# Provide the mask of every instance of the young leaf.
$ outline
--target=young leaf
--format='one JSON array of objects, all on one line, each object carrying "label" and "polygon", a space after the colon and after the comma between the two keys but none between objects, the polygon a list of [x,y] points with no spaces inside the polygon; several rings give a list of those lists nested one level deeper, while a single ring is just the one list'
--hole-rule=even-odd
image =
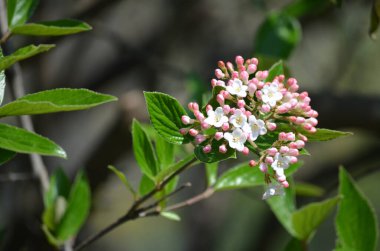
[{"label": "young leaf", "polygon": [[352,133],[333,130],[321,128],[317,128],[317,131],[314,133],[310,133],[308,132],[303,130],[302,133],[303,135],[307,136],[309,142],[310,141],[326,141],[338,138],[340,137],[352,135]]},{"label": "young leaf", "polygon": [[295,47],[297,46],[301,39],[301,28],[299,23],[297,19],[284,13],[272,12],[267,17],[260,27],[257,33],[255,43],[255,54],[257,54],[279,58],[283,59],[287,59],[291,54]]},{"label": "young leaf", "polygon": [[110,165],[108,167],[119,179],[132,194],[135,198],[136,197],[136,193],[131,185],[128,181],[124,173],[115,168],[114,166]]},{"label": "young leaf", "polygon": [[7,0],[7,8],[8,26],[11,28],[17,25],[19,25],[23,24],[30,18],[34,11],[38,3],[38,0]]},{"label": "young leaf", "polygon": [[54,156],[59,157],[66,158],[66,154],[64,150],[49,139],[39,135],[20,128],[0,123],[0,148],[16,152],[29,154],[31,153],[35,153],[43,155]]},{"label": "young leaf", "polygon": [[367,199],[358,188],[348,173],[341,166],[339,174],[339,192],[343,199],[339,203],[336,218],[336,228],[339,241],[344,250],[361,250],[372,251],[376,249],[377,235],[377,220],[373,209]]},{"label": "young leaf", "polygon": [[27,95],[20,98],[1,107],[0,108],[0,117],[10,116],[27,115],[44,114],[58,112],[81,110],[87,109],[109,102],[117,100],[116,97],[99,93],[85,89],[77,89],[59,88],[61,89],[56,89],[44,91]]},{"label": "young leaf", "polygon": [[33,45],[30,45],[17,50],[17,51],[11,54],[12,55],[5,56],[2,58],[0,58],[0,71],[1,71],[9,67],[15,63],[22,60],[29,58],[40,53],[46,52],[47,51],[56,46],[55,45],[43,44],[42,44],[37,46]]},{"label": "young leaf", "polygon": [[68,35],[77,33],[91,30],[92,28],[87,23],[76,20],[57,20],[55,21],[51,21],[35,23],[29,23],[16,26],[12,27],[11,30],[12,34],[28,35],[37,36],[57,36]]},{"label": "young leaf", "polygon": [[144,174],[141,178],[139,186],[139,193],[142,197],[143,196],[150,192],[155,186],[154,182],[148,177],[145,175]]},{"label": "young leaf", "polygon": [[271,67],[268,71],[268,76],[265,81],[271,82],[272,81],[273,81],[276,76],[284,74],[284,70],[283,61],[281,60],[279,61],[271,66]]},{"label": "young leaf", "polygon": [[0,165],[2,165],[10,160],[14,157],[15,157],[16,153],[15,152],[3,149],[0,148]]},{"label": "young leaf", "polygon": [[289,188],[284,189],[286,193],[282,196],[274,196],[266,200],[274,214],[275,214],[277,218],[288,232],[290,234],[293,236],[296,236],[296,234],[292,224],[292,215],[295,210],[295,193],[293,189],[293,183],[291,179],[289,179],[289,180],[291,184]]},{"label": "young leaf", "polygon": [[91,199],[90,188],[87,180],[84,173],[80,172],[77,176],[69,195],[67,208],[60,222],[57,227],[56,234],[57,239],[64,241],[68,239],[77,234],[87,218],[91,204]]},{"label": "young leaf", "polygon": [[171,143],[176,144],[184,144],[190,141],[180,133],[179,130],[184,127],[180,117],[187,114],[185,110],[176,99],[166,94],[161,93],[157,92],[144,92],[144,94],[147,106],[151,121],[156,131],[166,140]]},{"label": "young leaf", "polygon": [[206,163],[205,166],[207,181],[207,183],[208,187],[212,186],[216,183],[218,176],[217,178],[218,172],[218,162],[213,162],[215,163]]},{"label": "young leaf", "polygon": [[[222,190],[226,190],[244,188],[265,185],[264,175],[258,167],[251,167],[246,163],[244,163],[232,168],[227,171],[220,176],[215,185],[215,190],[219,191]],[[285,173],[287,176],[293,174],[302,164],[301,160],[297,163],[290,165],[288,169],[286,169]]]},{"label": "young leaf", "polygon": [[164,212],[166,211],[162,212],[161,211],[160,215],[170,220],[176,221],[180,221],[180,218],[178,214],[171,212],[168,211]]},{"label": "young leaf", "polygon": [[133,120],[132,129],[133,143],[133,147],[135,158],[142,172],[147,176],[153,180],[157,173],[158,173],[157,162],[156,156],[155,156],[151,142],[146,133],[143,129],[140,124],[137,120]]},{"label": "young leaf", "polygon": [[339,198],[334,198],[323,201],[315,203],[311,203],[304,207],[298,210],[292,214],[292,225],[297,238],[301,240],[308,240],[309,237],[328,216],[332,211],[335,207],[339,200]]}]

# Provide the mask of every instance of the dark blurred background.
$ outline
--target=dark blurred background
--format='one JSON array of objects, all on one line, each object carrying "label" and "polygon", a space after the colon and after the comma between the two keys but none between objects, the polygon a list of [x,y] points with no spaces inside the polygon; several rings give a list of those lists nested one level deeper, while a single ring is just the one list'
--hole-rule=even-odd
[{"label": "dark blurred background", "polygon": [[[32,21],[51,20],[70,17],[84,20],[93,26],[93,31],[73,36],[52,38],[14,37],[10,40],[14,49],[32,43],[56,43],[58,48],[21,63],[27,93],[59,87],[86,88],[118,96],[119,101],[86,111],[37,116],[33,117],[37,132],[54,140],[68,152],[68,160],[45,158],[50,172],[61,165],[72,178],[81,167],[87,170],[93,192],[93,204],[90,218],[78,238],[82,239],[106,226],[124,213],[131,202],[131,197],[120,182],[106,168],[108,164],[117,165],[137,185],[140,177],[131,149],[130,125],[133,117],[148,123],[142,90],[161,91],[175,96],[183,105],[201,90],[210,91],[209,83],[218,60],[232,61],[237,54],[247,58],[258,54],[257,36],[259,27],[273,10],[280,10],[290,3],[303,1],[247,0],[195,0],[189,1],[167,0],[41,0]],[[312,156],[303,158],[305,163],[295,176],[297,181],[307,182],[320,186],[326,191],[322,198],[297,197],[298,206],[334,195],[336,191],[339,165],[343,164],[355,178],[374,206],[379,217],[380,211],[379,181],[380,149],[380,42],[372,40],[368,34],[372,1],[347,1],[340,7],[328,3],[324,8],[313,8],[304,15],[297,16],[295,27],[302,29],[302,37],[285,58],[291,75],[298,79],[301,89],[311,93],[313,107],[319,112],[320,127],[355,132],[353,136],[332,141],[308,145]],[[179,223],[160,218],[152,218],[129,222],[92,245],[86,250],[177,251],[212,251],[251,250],[270,251],[281,250],[290,237],[276,220],[266,203],[261,200],[261,188],[218,193],[208,200],[179,211],[182,219]],[[49,250],[40,227],[40,218],[42,207],[38,181],[32,178],[24,181],[10,182],[0,178],[0,246],[4,251],[29,250]],[[311,244],[311,251],[332,250],[336,241],[332,217],[320,228]],[[173,201],[200,192],[204,184],[204,168],[200,166],[191,170],[182,177],[181,182],[191,181],[193,186]],[[27,156],[20,156],[0,168],[0,177],[4,177],[11,172],[32,173]],[[280,46],[273,40],[267,40],[264,45],[275,50]],[[223,162],[224,169],[233,166],[234,161]],[[11,99],[7,88],[5,102]]]}]

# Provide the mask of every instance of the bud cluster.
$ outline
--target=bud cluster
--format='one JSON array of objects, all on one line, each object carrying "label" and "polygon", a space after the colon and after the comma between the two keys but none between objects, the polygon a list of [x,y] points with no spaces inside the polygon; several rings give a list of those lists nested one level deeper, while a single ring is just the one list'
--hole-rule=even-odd
[{"label": "bud cluster", "polygon": [[[307,92],[297,92],[299,88],[296,78],[290,78],[286,80],[284,75],[275,76],[272,81],[267,81],[269,71],[257,71],[259,60],[255,58],[245,60],[240,56],[236,56],[235,63],[219,61],[215,74],[216,78],[211,80],[211,84],[214,90],[214,96],[215,102],[210,102],[202,110],[196,102],[189,103],[188,108],[194,113],[194,119],[187,116],[182,116],[182,123],[187,126],[179,130],[183,135],[188,134],[194,138],[194,144],[202,146],[205,155],[213,151],[218,151],[223,154],[232,148],[246,156],[252,152],[255,157],[248,163],[253,167],[257,166],[265,175],[265,180],[269,185],[274,179],[277,184],[271,185],[269,190],[264,194],[264,198],[281,193],[281,188],[289,186],[284,171],[289,165],[297,162],[300,151],[305,145],[308,139],[299,132],[299,128],[310,133],[316,132],[317,119],[318,113],[309,106],[311,100]],[[270,147],[264,149],[258,145],[260,138],[265,138],[268,134],[277,136]],[[282,131],[280,124],[290,125],[291,130]],[[214,145],[218,145],[218,149],[211,149]],[[210,128],[214,129],[210,135]],[[218,144],[212,144],[216,140]]]}]

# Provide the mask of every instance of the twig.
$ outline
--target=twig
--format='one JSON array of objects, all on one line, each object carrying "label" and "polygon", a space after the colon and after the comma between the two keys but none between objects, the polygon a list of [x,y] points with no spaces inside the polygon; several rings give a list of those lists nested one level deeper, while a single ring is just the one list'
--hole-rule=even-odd
[{"label": "twig", "polygon": [[210,187],[203,192],[189,199],[179,203],[173,205],[166,208],[165,210],[167,211],[171,211],[176,210],[183,207],[192,205],[198,202],[208,198],[213,195],[215,191],[214,188]]},{"label": "twig", "polygon": [[189,161],[183,164],[183,166],[173,173],[167,177],[164,181],[160,183],[153,189],[147,194],[136,201],[135,201],[125,215],[120,218],[116,221],[100,231],[94,235],[88,238],[74,248],[74,251],[79,251],[83,249],[92,243],[108,233],[119,226],[131,220],[143,217],[152,216],[143,214],[144,208],[139,208],[144,202],[151,198],[157,193],[163,189],[172,179],[185,170],[198,160],[194,157]]}]

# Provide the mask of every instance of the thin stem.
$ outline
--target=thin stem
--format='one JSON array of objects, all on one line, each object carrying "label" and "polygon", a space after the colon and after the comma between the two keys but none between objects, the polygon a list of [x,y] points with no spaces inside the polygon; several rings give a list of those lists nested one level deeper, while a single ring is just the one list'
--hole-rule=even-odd
[{"label": "thin stem", "polygon": [[192,205],[203,200],[208,198],[214,194],[215,190],[211,187],[209,187],[203,192],[191,198],[179,203],[173,205],[166,208],[165,210],[167,211],[171,211],[176,210],[183,207]]},{"label": "thin stem", "polygon": [[78,251],[83,249],[89,245],[102,237],[114,229],[118,227],[128,221],[143,217],[152,216],[150,215],[144,214],[144,208],[139,208],[139,206],[149,199],[153,197],[156,193],[162,190],[165,186],[167,184],[174,178],[179,174],[185,170],[198,160],[194,157],[189,161],[183,164],[183,166],[177,170],[167,177],[164,181],[160,183],[147,194],[136,201],[135,201],[125,215],[120,218],[116,221],[103,229],[94,235],[88,238],[74,248],[74,251]]}]

